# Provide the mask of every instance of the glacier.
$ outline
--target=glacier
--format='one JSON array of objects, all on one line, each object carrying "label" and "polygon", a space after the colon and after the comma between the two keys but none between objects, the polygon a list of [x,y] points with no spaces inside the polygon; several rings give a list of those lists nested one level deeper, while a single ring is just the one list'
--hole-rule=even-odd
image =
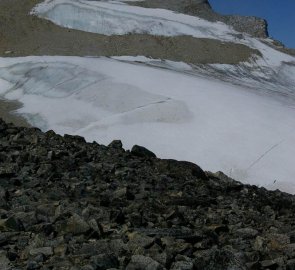
[{"label": "glacier", "polygon": [[128,1],[114,1],[110,0],[100,1],[74,0],[46,0],[35,6],[31,13],[61,26],[106,35],[124,35],[133,33],[166,36],[170,37],[172,36],[187,35],[197,38],[205,38],[214,39],[224,42],[231,42],[245,45],[251,48],[259,51],[262,55],[253,55],[251,59],[247,62],[236,65],[213,64],[209,65],[197,66],[194,68],[200,73],[217,77],[222,80],[227,81],[273,94],[276,93],[281,97],[287,92],[287,98],[291,97],[291,92],[294,92],[294,77],[295,57],[272,48],[272,39],[261,39],[252,37],[248,34],[235,31],[232,27],[221,22],[210,22],[200,18],[163,9],[154,9],[127,5]]},{"label": "glacier", "polygon": [[[26,117],[30,123],[45,130],[52,129],[61,134],[68,133],[85,136],[88,141],[95,140],[106,145],[114,139],[121,139],[125,147],[129,148],[136,144],[143,145],[149,148],[162,158],[172,158],[192,161],[211,171],[221,170],[231,176],[244,182],[264,186],[271,189],[277,188],[295,194],[294,179],[295,108],[277,100],[273,97],[253,92],[246,88],[194,73],[183,63],[162,62],[162,66],[146,65],[150,60],[141,57],[142,63],[136,62],[134,58],[124,57],[120,59],[81,57],[49,57],[0,58],[0,70],[1,96],[7,99],[20,101],[24,106],[17,111]],[[153,61],[159,64],[160,60]]]},{"label": "glacier", "polygon": [[31,13],[51,21],[61,26],[105,35],[122,35],[135,33],[165,36],[186,35],[190,35],[196,37],[221,39],[224,40],[235,40],[237,32],[232,29],[223,23],[219,22],[215,23],[207,21],[203,19],[162,9],[150,9],[133,6],[128,5],[121,1],[96,1],[74,0],[46,0],[35,7]]}]

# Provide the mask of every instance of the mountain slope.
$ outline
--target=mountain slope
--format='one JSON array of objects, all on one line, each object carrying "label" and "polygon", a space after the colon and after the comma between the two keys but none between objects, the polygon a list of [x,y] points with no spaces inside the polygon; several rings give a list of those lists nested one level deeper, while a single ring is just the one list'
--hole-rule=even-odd
[{"label": "mountain slope", "polygon": [[265,20],[255,17],[248,16],[228,15],[221,15],[215,12],[212,8],[208,0],[146,0],[144,1],[134,1],[128,2],[128,4],[142,6],[140,7],[155,8],[161,8],[171,10],[178,12],[199,17],[209,21],[214,22],[219,21],[232,26],[236,31],[240,32],[244,32],[256,37],[263,38],[268,38],[267,22]]},{"label": "mountain slope", "polygon": [[[25,38],[22,44],[16,42],[6,29],[0,30],[7,44],[1,48],[6,56],[47,55],[72,55],[113,56],[112,59],[101,58],[51,57],[1,58],[0,63],[0,94],[7,99],[20,101],[24,106],[17,111],[32,124],[45,130],[53,129],[60,133],[71,133],[83,135],[89,140],[96,140],[107,144],[115,138],[120,138],[127,148],[136,143],[147,146],[160,156],[193,161],[210,170],[222,170],[231,176],[243,181],[294,192],[293,177],[294,136],[295,58],[277,49],[271,39],[235,30],[232,25],[216,21],[214,13],[206,3],[205,10],[210,13],[210,20],[176,12],[172,1],[169,9],[155,9],[157,3],[163,7],[169,2],[148,1],[140,4],[148,8],[134,6],[135,2],[109,1],[56,1],[34,2],[25,0],[22,5],[12,7],[23,15],[24,23],[16,28],[24,28]],[[0,4],[7,9],[1,9],[3,19],[9,13],[9,2],[2,0]],[[32,11],[35,16],[28,14],[36,2],[40,3]],[[11,16],[11,21],[15,23],[16,19]],[[4,50],[14,51],[6,54]]]},{"label": "mountain slope", "polygon": [[[234,64],[239,62],[248,60],[252,54],[256,54],[259,52],[242,45],[238,45],[230,42],[223,43],[218,40],[213,40],[204,38],[198,39],[189,36],[173,37],[159,37],[143,34],[135,34],[124,36],[108,36],[89,33],[72,29],[71,30],[57,26],[45,20],[39,19],[38,17],[29,15],[32,8],[42,0],[0,0],[0,55],[8,57],[35,55],[60,55],[83,56],[87,55],[96,56],[144,55],[156,58],[167,59],[175,61],[184,61],[192,63],[223,63]],[[185,49],[186,55],[182,54]],[[222,50],[223,54],[218,53]]]},{"label": "mountain slope", "polygon": [[125,151],[120,141],[114,141],[108,147],[94,143],[86,143],[83,137],[67,135],[63,137],[51,131],[44,133],[35,128],[18,128],[0,121],[0,242],[1,246],[0,257],[1,269],[50,269],[54,270],[91,269],[110,269],[207,270],[290,269],[294,268],[294,245],[295,231],[294,220],[295,196],[254,186],[244,185],[227,177],[222,173],[212,174],[191,163],[157,159],[148,149],[136,146],[130,151]]}]

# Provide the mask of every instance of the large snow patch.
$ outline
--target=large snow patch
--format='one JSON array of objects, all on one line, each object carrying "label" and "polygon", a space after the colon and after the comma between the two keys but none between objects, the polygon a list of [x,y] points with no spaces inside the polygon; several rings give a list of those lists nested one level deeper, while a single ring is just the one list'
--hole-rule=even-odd
[{"label": "large snow patch", "polygon": [[294,177],[295,135],[295,108],[278,102],[271,96],[258,95],[242,87],[195,75],[187,75],[178,71],[123,62],[116,59],[67,57],[26,57],[28,58],[0,59],[1,97],[21,101],[24,105],[18,112],[24,115],[31,123],[44,129],[53,129],[59,133],[70,133],[85,136],[87,140],[107,144],[114,139],[121,139],[127,149],[136,143],[149,148],[162,158],[172,158],[192,161],[211,171],[221,170],[238,180],[271,188],[280,188],[288,192],[295,193]]},{"label": "large snow patch", "polygon": [[170,10],[158,9],[151,9],[127,5],[121,2],[115,1],[97,1],[75,0],[48,0],[36,6],[33,10],[32,13],[47,19],[61,26],[106,35],[122,35],[134,33],[166,36],[189,35],[201,38],[212,38],[224,40],[235,40],[235,36],[236,32],[226,25],[220,22],[213,23],[197,17],[176,13]]}]

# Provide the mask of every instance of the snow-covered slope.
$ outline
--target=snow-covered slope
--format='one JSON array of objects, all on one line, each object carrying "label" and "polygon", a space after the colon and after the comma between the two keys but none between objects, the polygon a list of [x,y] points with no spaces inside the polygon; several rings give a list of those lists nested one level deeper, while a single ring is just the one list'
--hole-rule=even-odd
[{"label": "snow-covered slope", "polygon": [[191,35],[196,38],[209,38],[243,44],[260,51],[261,56],[254,56],[247,62],[236,65],[213,64],[209,65],[194,65],[149,58],[142,56],[135,57],[125,56],[109,58],[49,57],[0,58],[0,96],[12,100],[17,100],[25,105],[17,111],[27,118],[30,123],[45,130],[52,129],[59,133],[70,133],[82,135],[88,139],[107,144],[114,139],[121,139],[127,149],[136,144],[145,145],[160,157],[187,160],[195,162],[207,170],[215,171],[221,170],[238,180],[271,188],[278,188],[295,194],[294,176],[295,136],[295,58],[271,48],[269,39],[264,40],[251,37],[244,33],[238,33],[225,24],[217,22],[209,22],[199,18],[161,9],[148,9],[130,6],[121,1],[47,0],[34,8],[33,13],[62,26],[108,35],[136,33],[171,36]]},{"label": "snow-covered slope", "polygon": [[216,39],[225,42],[232,42],[245,45],[259,51],[261,56],[253,56],[250,62],[244,63],[240,63],[240,65],[211,65],[196,67],[198,72],[217,77],[223,80],[241,84],[247,87],[253,87],[281,95],[289,94],[288,99],[294,93],[295,85],[292,71],[295,66],[295,57],[285,54],[270,47],[271,40],[254,38],[245,33],[238,33],[230,26],[220,22],[210,22],[197,17],[178,13],[168,10],[137,7],[128,5],[128,1],[113,1],[109,0],[105,1],[69,0],[46,0],[38,5],[33,9],[32,13],[62,26],[106,35],[121,35],[134,33],[155,35],[170,36],[188,35],[198,38],[205,38]]},{"label": "snow-covered slope", "polygon": [[226,25],[220,22],[216,23],[211,22],[192,16],[176,13],[170,10],[158,9],[150,9],[128,5],[121,1],[96,1],[74,0],[48,0],[35,7],[32,13],[44,18],[48,19],[57,24],[66,27],[106,35],[120,35],[138,33],[167,36],[184,35],[190,35],[196,37],[221,39],[222,40],[234,40],[236,32]]},{"label": "snow-covered slope", "polygon": [[89,140],[95,140],[106,144],[117,138],[123,140],[124,145],[128,148],[135,144],[145,145],[162,157],[194,161],[209,170],[221,170],[237,179],[273,188],[280,188],[289,192],[295,192],[294,186],[292,182],[294,174],[294,159],[295,127],[294,123],[295,109],[288,107],[272,98],[255,94],[244,88],[202,77],[184,74],[178,70],[190,71],[185,64],[179,65],[170,63],[170,70],[119,61],[114,59],[98,58],[54,57],[26,57],[28,58],[0,59],[0,78],[8,83],[0,92],[8,99],[17,99],[25,105],[18,111],[27,117],[30,122],[46,130],[53,129],[62,134],[66,132],[83,135]]}]

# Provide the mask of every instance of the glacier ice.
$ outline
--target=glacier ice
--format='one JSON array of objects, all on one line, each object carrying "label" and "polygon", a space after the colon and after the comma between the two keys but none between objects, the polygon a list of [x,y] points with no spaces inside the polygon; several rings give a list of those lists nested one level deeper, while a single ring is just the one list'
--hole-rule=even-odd
[{"label": "glacier ice", "polygon": [[188,35],[197,38],[206,38],[243,44],[260,51],[263,56],[263,60],[260,64],[276,65],[282,61],[288,61],[295,58],[273,49],[269,45],[272,40],[254,38],[245,33],[240,33],[234,30],[232,27],[221,22],[211,22],[195,16],[192,16],[163,9],[154,9],[128,5],[123,0],[117,1],[108,0],[100,1],[78,0],[46,0],[34,7],[30,13],[49,20],[58,25],[69,28],[106,35],[124,35],[133,33],[154,35],[167,36],[171,36]]},{"label": "glacier ice", "polygon": [[[131,6],[121,1],[112,1],[108,0],[104,1],[70,0],[45,0],[32,9],[32,13],[49,20],[61,26],[91,32],[107,35],[124,35],[134,33],[167,36],[189,35],[198,38],[205,38],[216,39],[222,41],[230,41],[236,43],[243,44],[259,51],[262,56],[253,56],[250,63],[241,63],[240,67],[231,66],[215,67],[215,71],[229,71],[235,67],[233,79],[239,81],[241,71],[247,69],[247,79],[266,79],[259,77],[269,74],[269,76],[276,76],[282,67],[282,63],[293,63],[295,66],[295,57],[286,54],[275,49],[270,46],[271,41],[268,39],[262,39],[254,38],[244,33],[237,33],[232,27],[220,22],[210,22],[197,17],[162,9],[153,9]],[[257,74],[249,74],[249,69]]]},{"label": "glacier ice", "polygon": [[210,22],[203,19],[192,16],[176,13],[172,11],[161,9],[149,9],[128,5],[118,1],[96,1],[74,0],[47,0],[35,7],[32,11],[32,13],[49,20],[61,26],[105,35],[121,35],[133,33],[166,36],[189,35],[202,38],[212,38],[224,40],[235,40],[234,36],[236,33],[232,28],[220,22]]},{"label": "glacier ice", "polygon": [[[149,148],[162,158],[172,158],[192,161],[211,171],[221,170],[238,180],[271,188],[276,188],[295,193],[293,178],[294,172],[295,108],[277,100],[276,96],[258,94],[244,87],[220,81],[204,74],[202,76],[182,64],[162,62],[162,67],[147,66],[151,60],[154,64],[159,61],[142,58],[143,64],[133,62],[129,57],[119,59],[68,57],[28,57],[24,58],[0,58],[0,96],[6,98],[20,101],[23,105],[18,111],[33,124],[44,129],[52,129],[62,134],[69,133],[85,136],[88,141],[95,140],[106,145],[114,139],[122,139],[125,147],[129,148],[136,144],[143,145]],[[293,69],[283,72],[281,76],[292,76]],[[166,65],[167,69],[162,68]]]}]

